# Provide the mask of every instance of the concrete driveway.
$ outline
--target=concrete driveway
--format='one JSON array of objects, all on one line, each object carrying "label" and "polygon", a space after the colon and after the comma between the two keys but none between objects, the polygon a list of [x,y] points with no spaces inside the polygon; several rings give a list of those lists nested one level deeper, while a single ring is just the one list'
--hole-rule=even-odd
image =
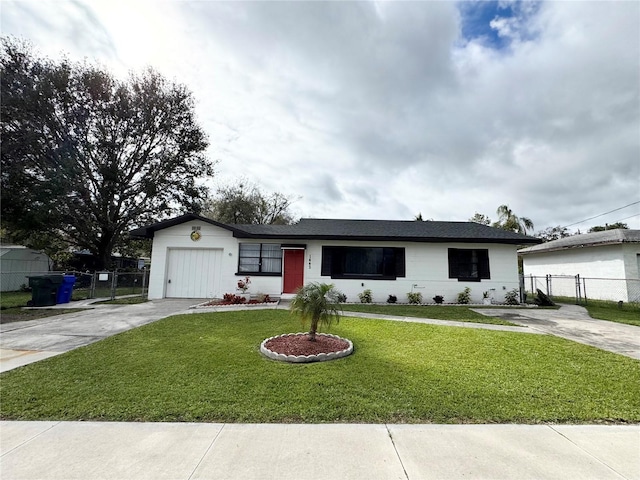
[{"label": "concrete driveway", "polygon": [[[0,373],[86,345],[90,344],[116,334],[175,314],[187,311],[189,307],[202,301],[198,299],[162,299],[131,305],[91,305],[96,300],[72,303],[73,308],[88,307],[77,312],[23,322],[0,324]],[[58,307],[69,308],[69,303]]]},{"label": "concrete driveway", "polygon": [[592,319],[585,308],[575,305],[561,305],[558,310],[531,308],[473,309],[478,313],[489,316],[499,317],[519,325],[525,326],[540,332],[557,336],[640,360],[640,327],[601,320]]}]

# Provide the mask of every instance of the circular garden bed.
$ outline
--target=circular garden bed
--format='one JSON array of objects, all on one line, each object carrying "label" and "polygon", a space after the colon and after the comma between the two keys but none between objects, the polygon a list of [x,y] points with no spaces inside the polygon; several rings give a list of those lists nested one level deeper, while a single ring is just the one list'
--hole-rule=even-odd
[{"label": "circular garden bed", "polygon": [[294,363],[305,363],[332,360],[344,357],[350,355],[353,351],[353,345],[351,341],[331,334],[316,334],[316,341],[309,341],[309,333],[297,333],[293,334],[285,334],[265,339],[260,346],[261,353],[270,358],[276,360]]}]

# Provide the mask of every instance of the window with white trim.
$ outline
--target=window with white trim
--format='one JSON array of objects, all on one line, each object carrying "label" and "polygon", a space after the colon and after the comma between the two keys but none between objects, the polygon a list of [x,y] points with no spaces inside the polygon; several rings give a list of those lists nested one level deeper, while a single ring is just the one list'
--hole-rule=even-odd
[{"label": "window with white trim", "polygon": [[282,271],[282,250],[280,244],[241,243],[239,244],[239,259],[238,272],[244,274],[249,273],[254,274],[277,275],[281,275]]}]

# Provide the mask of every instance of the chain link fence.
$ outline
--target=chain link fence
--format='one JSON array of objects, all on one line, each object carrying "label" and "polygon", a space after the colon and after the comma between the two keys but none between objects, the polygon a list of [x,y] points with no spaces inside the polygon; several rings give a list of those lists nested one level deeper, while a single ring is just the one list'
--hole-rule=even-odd
[{"label": "chain link fence", "polygon": [[29,291],[29,277],[62,274],[75,276],[76,280],[73,288],[72,299],[77,300],[100,298],[114,299],[116,296],[135,295],[147,296],[149,273],[148,268],[140,271],[132,272],[105,271],[101,272],[55,271],[32,272],[0,272],[0,288],[1,292]]},{"label": "chain link fence", "polygon": [[538,289],[553,299],[573,299],[576,304],[587,304],[589,300],[601,300],[640,304],[640,279],[620,279],[580,277],[580,275],[570,276],[556,275],[536,276],[530,275],[522,277],[521,287],[527,295],[534,295]]}]

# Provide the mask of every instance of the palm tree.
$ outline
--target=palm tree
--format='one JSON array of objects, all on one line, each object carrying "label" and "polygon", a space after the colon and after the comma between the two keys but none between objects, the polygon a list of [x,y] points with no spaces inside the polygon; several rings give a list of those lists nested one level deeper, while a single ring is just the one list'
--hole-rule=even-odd
[{"label": "palm tree", "polygon": [[310,320],[309,341],[316,341],[316,333],[319,325],[325,325],[328,327],[334,321],[339,322],[341,310],[340,300],[340,292],[334,288],[333,284],[316,283],[314,282],[301,287],[297,292],[291,304],[290,309],[292,313],[300,315],[304,321]]},{"label": "palm tree", "polygon": [[507,205],[500,205],[497,210],[497,214],[499,215],[499,220],[493,226],[506,230],[524,234],[526,234],[528,230],[533,230],[534,225],[532,221],[526,217],[517,217]]}]

